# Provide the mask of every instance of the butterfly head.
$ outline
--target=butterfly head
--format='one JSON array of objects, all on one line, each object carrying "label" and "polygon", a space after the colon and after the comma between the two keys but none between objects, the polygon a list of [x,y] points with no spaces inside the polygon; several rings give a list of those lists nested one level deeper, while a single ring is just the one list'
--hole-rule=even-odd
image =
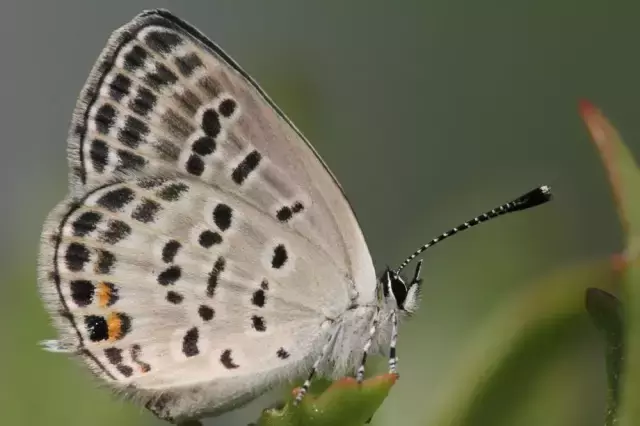
[{"label": "butterfly head", "polygon": [[413,279],[407,284],[404,278],[398,273],[387,267],[380,279],[380,285],[384,302],[403,313],[410,314],[414,313],[417,309],[419,303],[422,280],[419,275],[420,273],[422,262],[419,262]]},{"label": "butterfly head", "polygon": [[552,199],[550,188],[546,186],[540,186],[507,203],[501,205],[486,212],[443,233],[422,246],[412,254],[394,271],[387,267],[380,279],[378,297],[381,303],[390,308],[408,314],[414,313],[419,305],[421,282],[420,276],[422,261],[418,261],[413,279],[407,284],[400,273],[409,263],[427,249],[448,238],[460,232],[510,212],[521,211],[547,202]]},{"label": "butterfly head", "polygon": [[460,232],[510,212],[521,211],[547,202],[552,199],[550,188],[546,186],[540,186],[511,201],[494,208],[443,233],[422,246],[403,261],[397,269],[393,270],[387,267],[381,276],[378,296],[380,301],[392,309],[409,314],[415,312],[419,303],[421,283],[420,274],[422,261],[418,262],[413,278],[407,285],[400,273],[409,263],[427,249],[448,238]]}]

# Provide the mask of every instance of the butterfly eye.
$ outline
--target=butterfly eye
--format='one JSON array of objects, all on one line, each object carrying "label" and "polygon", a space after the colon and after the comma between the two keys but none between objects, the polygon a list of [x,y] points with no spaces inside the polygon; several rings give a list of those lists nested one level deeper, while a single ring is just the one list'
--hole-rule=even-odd
[{"label": "butterfly eye", "polygon": [[398,275],[392,272],[391,272],[389,276],[390,277],[389,284],[390,289],[393,296],[396,301],[398,308],[402,308],[408,292],[406,285],[403,279]]},{"label": "butterfly eye", "polygon": [[402,309],[405,300],[407,296],[408,289],[403,279],[396,273],[387,267],[380,280],[384,298],[393,297],[397,304],[398,308]]}]

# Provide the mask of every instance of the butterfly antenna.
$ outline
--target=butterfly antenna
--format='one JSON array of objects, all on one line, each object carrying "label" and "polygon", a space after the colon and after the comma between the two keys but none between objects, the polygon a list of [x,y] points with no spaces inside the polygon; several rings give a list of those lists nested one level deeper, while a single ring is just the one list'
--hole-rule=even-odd
[{"label": "butterfly antenna", "polygon": [[500,206],[486,212],[448,231],[433,239],[421,247],[408,257],[396,270],[396,274],[406,267],[409,263],[428,248],[442,241],[455,234],[502,215],[513,212],[523,210],[543,204],[551,200],[552,196],[550,187],[545,185],[532,190],[517,198]]}]

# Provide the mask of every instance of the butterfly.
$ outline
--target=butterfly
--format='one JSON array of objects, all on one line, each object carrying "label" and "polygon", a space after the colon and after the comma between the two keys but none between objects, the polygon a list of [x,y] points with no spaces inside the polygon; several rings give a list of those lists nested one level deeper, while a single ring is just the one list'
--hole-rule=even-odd
[{"label": "butterfly", "polygon": [[73,117],[68,139],[69,195],[50,214],[44,225],[39,257],[39,289],[45,305],[53,319],[60,338],[44,342],[48,350],[74,353],[111,387],[140,401],[160,418],[176,422],[222,413],[248,402],[278,384],[302,375],[308,376],[295,401],[301,401],[315,373],[337,378],[355,372],[359,382],[363,380],[367,355],[388,351],[390,372],[396,374],[398,321],[419,307],[421,260],[408,283],[399,272],[425,249],[451,235],[502,214],[542,204],[552,198],[548,186],[539,187],[444,234],[420,248],[396,269],[387,268],[378,279],[362,231],[339,183],[309,143],[260,88],[228,55],[195,28],[163,9],[143,12],[112,34],[82,90]]}]

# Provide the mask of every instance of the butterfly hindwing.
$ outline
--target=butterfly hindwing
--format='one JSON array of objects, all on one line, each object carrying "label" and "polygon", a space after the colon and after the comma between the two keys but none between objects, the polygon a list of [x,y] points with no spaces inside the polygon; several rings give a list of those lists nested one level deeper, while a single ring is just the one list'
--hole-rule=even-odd
[{"label": "butterfly hindwing", "polygon": [[337,182],[309,144],[253,81],[218,47],[194,28],[165,11],[144,12],[113,34],[92,72],[79,100],[71,129],[69,145],[73,194],[82,194],[87,188],[107,182],[119,176],[180,175],[199,180],[228,192],[234,193],[259,209],[271,214],[283,224],[295,228],[328,254],[335,267],[350,277],[363,297],[368,297],[375,279],[371,258],[354,215]]},{"label": "butterfly hindwing", "polygon": [[[60,206],[45,227],[41,260],[42,291],[54,313],[59,312],[58,322],[66,345],[77,347],[95,371],[118,387],[132,386],[148,393],[216,387],[215,401],[206,401],[206,408],[211,409],[240,396],[224,392],[243,382],[245,393],[272,384],[276,378],[287,377],[305,367],[325,339],[323,323],[344,311],[349,303],[349,287],[342,277],[310,242],[288,228],[277,226],[277,220],[239,199],[197,181],[175,178],[141,178],[106,185],[87,192],[80,200]],[[301,290],[292,289],[292,283],[297,283]],[[258,381],[251,389],[247,386],[254,380]],[[326,282],[341,284],[327,287]]]}]

